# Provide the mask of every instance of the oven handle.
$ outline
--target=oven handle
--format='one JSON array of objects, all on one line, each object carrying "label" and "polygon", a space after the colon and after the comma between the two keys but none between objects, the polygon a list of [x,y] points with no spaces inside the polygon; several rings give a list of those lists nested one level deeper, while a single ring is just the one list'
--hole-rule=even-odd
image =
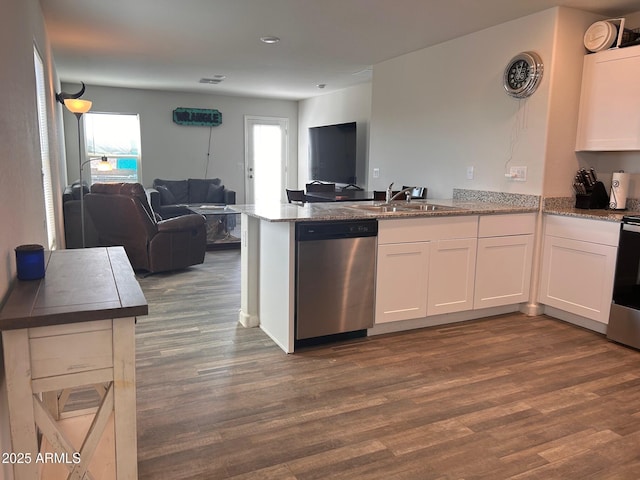
[{"label": "oven handle", "polygon": [[636,233],[640,233],[640,225],[636,224],[623,223],[622,226],[622,230]]}]

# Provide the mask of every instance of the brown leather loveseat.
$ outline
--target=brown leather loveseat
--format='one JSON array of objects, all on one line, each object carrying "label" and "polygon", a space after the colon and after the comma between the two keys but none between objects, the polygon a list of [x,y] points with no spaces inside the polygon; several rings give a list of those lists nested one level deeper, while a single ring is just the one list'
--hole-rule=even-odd
[{"label": "brown leather loveseat", "polygon": [[98,233],[100,245],[105,246],[123,245],[133,269],[152,272],[169,271],[203,263],[206,247],[205,217],[193,214],[158,221],[149,205],[144,188],[138,183],[97,183],[92,185],[91,192],[84,197],[85,205]]}]

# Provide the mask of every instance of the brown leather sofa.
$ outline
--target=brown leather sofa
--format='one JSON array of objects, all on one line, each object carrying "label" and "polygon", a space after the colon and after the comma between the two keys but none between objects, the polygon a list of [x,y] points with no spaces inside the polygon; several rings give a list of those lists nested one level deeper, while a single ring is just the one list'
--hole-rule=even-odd
[{"label": "brown leather sofa", "polygon": [[206,247],[205,217],[201,215],[191,214],[159,221],[150,208],[144,188],[138,183],[117,183],[113,184],[97,183],[92,185],[91,192],[84,197],[85,206],[97,230],[100,245],[105,246],[123,245],[134,270],[145,270],[151,273],[179,269],[203,263]]}]

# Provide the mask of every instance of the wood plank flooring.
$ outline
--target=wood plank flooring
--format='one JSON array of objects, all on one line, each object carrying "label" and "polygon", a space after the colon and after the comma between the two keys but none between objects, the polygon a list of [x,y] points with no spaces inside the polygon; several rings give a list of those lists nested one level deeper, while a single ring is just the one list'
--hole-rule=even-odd
[{"label": "wood plank flooring", "polygon": [[181,272],[153,275],[139,280],[149,303],[150,315],[139,318],[136,329],[137,351],[137,406],[139,479],[143,480],[218,479],[265,479],[288,480],[335,479],[433,480],[568,479],[636,480],[640,478],[640,352],[607,341],[603,336],[544,316],[531,318],[517,314],[306,349],[290,356],[282,352],[261,330],[239,327],[239,250],[207,252],[205,264]]}]

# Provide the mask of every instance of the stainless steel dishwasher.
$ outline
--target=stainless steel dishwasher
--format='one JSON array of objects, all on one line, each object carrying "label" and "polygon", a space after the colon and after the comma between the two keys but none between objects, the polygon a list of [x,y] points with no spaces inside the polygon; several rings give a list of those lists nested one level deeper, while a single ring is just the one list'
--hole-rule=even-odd
[{"label": "stainless steel dishwasher", "polygon": [[295,317],[296,341],[297,345],[303,345],[305,339],[317,339],[338,334],[352,333],[366,335],[366,329],[373,326],[374,318],[374,299],[378,224],[376,219],[351,221],[301,222],[296,224],[296,313]]}]

